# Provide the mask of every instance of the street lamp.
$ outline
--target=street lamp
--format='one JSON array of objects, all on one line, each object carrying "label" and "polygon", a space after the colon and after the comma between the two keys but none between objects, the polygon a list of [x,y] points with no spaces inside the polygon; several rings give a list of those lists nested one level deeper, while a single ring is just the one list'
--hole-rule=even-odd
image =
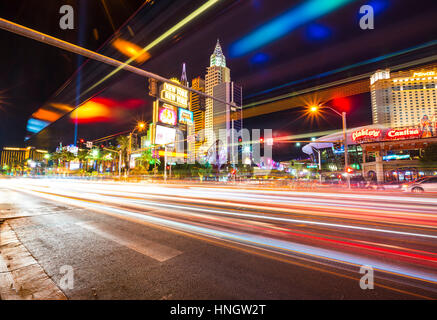
[{"label": "street lamp", "polygon": [[129,135],[129,145],[128,166],[128,170],[129,172],[131,160],[132,146],[132,136],[137,130],[140,131],[144,130],[146,126],[146,123],[142,122],[139,122],[137,125]]},{"label": "street lamp", "polygon": [[318,105],[313,105],[309,107],[309,111],[312,113],[316,113],[317,112],[321,109],[329,109],[342,118],[343,136],[344,154],[345,162],[345,166],[344,170],[346,173],[347,182],[349,190],[351,187],[349,172],[348,174],[346,171],[349,166],[348,163],[348,148],[347,133],[346,112],[340,112],[328,106],[324,106],[322,107]]}]

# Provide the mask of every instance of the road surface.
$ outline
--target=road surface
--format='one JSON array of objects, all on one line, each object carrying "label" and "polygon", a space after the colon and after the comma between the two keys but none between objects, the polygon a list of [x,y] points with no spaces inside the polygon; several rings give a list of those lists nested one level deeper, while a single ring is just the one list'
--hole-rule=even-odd
[{"label": "road surface", "polygon": [[[400,194],[307,192],[245,188],[235,186],[139,184],[60,179],[2,179],[0,183],[0,221],[8,225],[39,267],[69,299],[433,299],[437,298],[437,197],[424,195],[415,197]],[[374,272],[374,289],[361,289],[359,279],[370,274]],[[67,269],[73,271],[74,285],[66,289],[64,276]]]}]

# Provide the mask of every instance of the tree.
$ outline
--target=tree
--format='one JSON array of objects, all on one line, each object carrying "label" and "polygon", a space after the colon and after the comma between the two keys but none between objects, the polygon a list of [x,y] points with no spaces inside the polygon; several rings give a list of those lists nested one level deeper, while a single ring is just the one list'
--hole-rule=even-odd
[{"label": "tree", "polygon": [[[117,139],[118,147],[117,145],[117,150],[121,152],[123,161],[126,165],[128,163],[127,158],[128,151],[130,146],[130,140],[128,136],[119,136]],[[128,166],[124,167],[127,168],[127,167]]]},{"label": "tree", "polygon": [[154,164],[155,160],[153,157],[151,149],[148,149],[144,151],[138,159],[139,160],[141,165],[144,167],[145,171],[148,171],[151,164]]},{"label": "tree", "polygon": [[212,171],[212,167],[210,163],[208,161],[206,164],[202,165],[198,168],[198,174],[200,178],[201,181],[203,181],[203,178],[210,175]]},{"label": "tree", "polygon": [[[81,149],[78,151],[77,158],[78,158],[80,163],[80,167],[86,171],[87,171],[88,167],[89,151],[88,149]],[[85,167],[84,165],[85,163]]]},{"label": "tree", "polygon": [[51,157],[53,160],[57,160],[58,165],[59,167],[59,162],[63,165],[61,166],[65,166],[65,163],[73,160],[77,157],[72,153],[66,150],[62,150],[62,151],[54,153]]}]

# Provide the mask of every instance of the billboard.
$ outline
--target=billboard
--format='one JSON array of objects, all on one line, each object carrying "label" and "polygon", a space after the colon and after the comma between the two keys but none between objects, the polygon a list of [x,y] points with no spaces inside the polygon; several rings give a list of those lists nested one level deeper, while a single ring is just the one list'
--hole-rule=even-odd
[{"label": "billboard", "polygon": [[174,143],[176,134],[176,129],[159,125],[156,125],[156,129],[155,144],[161,145],[170,143]]},{"label": "billboard", "polygon": [[186,109],[180,108],[179,109],[179,113],[178,117],[179,119],[179,123],[188,124],[193,124],[193,112]]},{"label": "billboard", "polygon": [[175,126],[177,123],[177,112],[175,107],[167,104],[163,104],[163,105],[159,107],[158,116],[158,121],[164,124]]},{"label": "billboard", "polygon": [[164,83],[162,87],[160,96],[162,100],[166,101],[174,105],[187,109],[188,107],[189,100],[188,99],[188,91],[177,86],[168,83]]}]

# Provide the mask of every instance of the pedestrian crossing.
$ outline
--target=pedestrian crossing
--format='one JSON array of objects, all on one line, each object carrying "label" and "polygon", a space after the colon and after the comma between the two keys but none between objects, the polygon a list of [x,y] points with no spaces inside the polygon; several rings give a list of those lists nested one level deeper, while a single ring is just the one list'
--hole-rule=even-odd
[{"label": "pedestrian crossing", "polygon": [[112,225],[110,229],[102,223],[92,222],[78,222],[75,224],[99,236],[114,242],[160,262],[164,262],[181,254],[182,252],[178,250],[162,244],[133,235],[121,230],[117,230]]}]

